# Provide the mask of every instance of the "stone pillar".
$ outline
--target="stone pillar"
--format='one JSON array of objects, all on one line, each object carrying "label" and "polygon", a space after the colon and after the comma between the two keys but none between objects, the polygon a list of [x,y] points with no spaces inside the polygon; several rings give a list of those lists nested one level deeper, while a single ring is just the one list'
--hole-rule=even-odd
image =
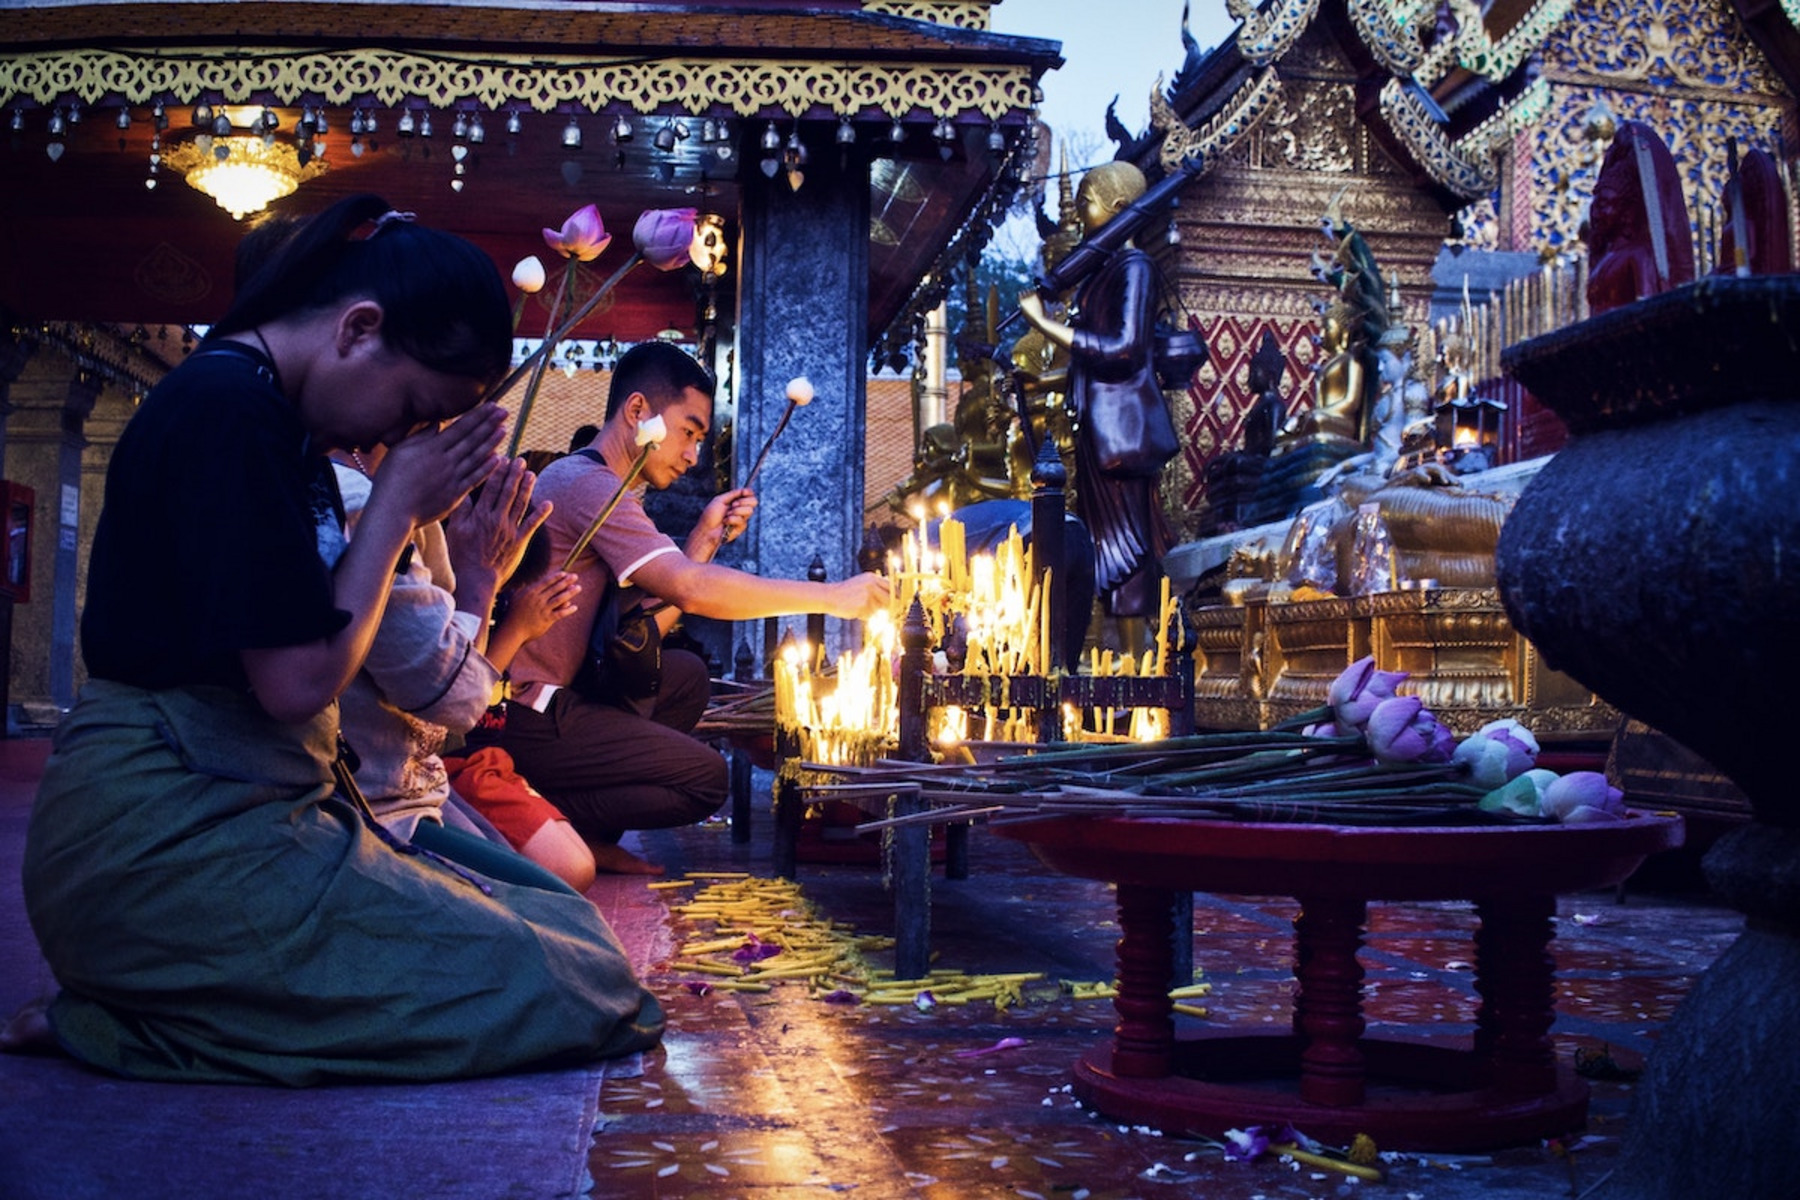
[{"label": "stone pillar", "polygon": [[[36,348],[36,343],[25,339],[15,327],[10,336],[0,341],[0,477],[6,477],[4,467],[7,424],[11,411],[10,387],[20,376]],[[7,736],[9,722],[6,714],[10,711],[14,596],[8,591],[0,595],[0,737]]]},{"label": "stone pillar", "polygon": [[97,375],[78,369],[69,381],[61,416],[61,432],[57,460],[57,518],[54,541],[40,543],[54,546],[54,590],[52,601],[49,684],[51,701],[64,710],[73,705],[76,688],[78,574],[83,554],[81,509],[86,423],[104,386]]},{"label": "stone pillar", "polygon": [[20,376],[36,348],[36,343],[25,339],[16,331],[0,342],[0,464],[4,463],[7,419],[12,411],[10,392],[11,386]]},{"label": "stone pillar", "polygon": [[30,601],[15,604],[8,698],[23,725],[53,724],[58,710],[68,705],[86,677],[78,652],[77,621],[84,593],[86,560],[103,495],[103,482],[112,447],[136,407],[129,389],[105,386],[47,343],[29,361],[7,391],[5,478],[27,485],[35,492]]},{"label": "stone pillar", "polygon": [[819,154],[796,192],[783,176],[768,182],[753,174],[743,196],[744,260],[740,283],[738,338],[740,375],[733,480],[741,479],[784,412],[787,381],[803,374],[814,384],[816,399],[795,412],[755,482],[760,507],[730,562],[770,578],[804,579],[815,555],[822,557],[829,579],[854,575],[862,531],[865,385],[867,370],[869,188],[867,163],[854,155],[842,171]]},{"label": "stone pillar", "polygon": [[953,419],[947,380],[950,346],[947,303],[940,303],[928,316],[925,328],[924,369],[924,384],[916,424],[917,432],[939,423],[947,423]]}]

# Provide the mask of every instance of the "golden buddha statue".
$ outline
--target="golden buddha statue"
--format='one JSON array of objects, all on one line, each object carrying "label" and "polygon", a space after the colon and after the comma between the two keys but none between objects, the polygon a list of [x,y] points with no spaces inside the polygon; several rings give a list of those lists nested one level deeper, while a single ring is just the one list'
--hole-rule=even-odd
[{"label": "golden buddha statue", "polygon": [[1360,441],[1359,421],[1364,402],[1365,378],[1362,347],[1352,337],[1358,323],[1358,314],[1350,304],[1340,299],[1331,303],[1322,314],[1322,331],[1319,338],[1320,358],[1316,366],[1311,389],[1312,407],[1296,415],[1287,427],[1291,437],[1300,439]]},{"label": "golden buddha statue", "polygon": [[1311,408],[1293,415],[1284,429],[1282,441],[1288,444],[1310,441],[1366,444],[1370,436],[1370,414],[1376,381],[1376,346],[1391,322],[1381,276],[1370,249],[1356,228],[1337,214],[1341,193],[1331,203],[1321,221],[1322,232],[1333,245],[1329,259],[1315,254],[1312,273],[1333,290],[1329,299],[1319,305],[1322,332],[1316,337],[1320,355],[1314,367]]}]

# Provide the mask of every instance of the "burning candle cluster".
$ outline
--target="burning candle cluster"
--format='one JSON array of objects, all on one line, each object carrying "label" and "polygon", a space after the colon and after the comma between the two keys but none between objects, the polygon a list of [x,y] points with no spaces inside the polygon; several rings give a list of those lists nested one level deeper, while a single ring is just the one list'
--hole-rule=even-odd
[{"label": "burning candle cluster", "polygon": [[[922,518],[889,557],[888,573],[893,583],[892,607],[866,622],[862,647],[842,652],[828,667],[806,643],[787,642],[774,665],[776,725],[792,759],[825,765],[862,765],[893,754],[900,738],[899,631],[916,600],[926,623],[930,654],[927,679],[942,685],[927,706],[929,740],[940,752],[972,742],[1033,743],[1040,740],[1039,705],[1061,709],[1060,738],[1066,741],[1150,740],[1168,736],[1168,714],[1164,708],[1110,704],[1078,704],[1058,698],[1062,681],[1081,672],[1056,667],[1052,650],[1051,573],[1036,566],[1031,550],[1015,527],[991,552],[969,554],[962,523],[947,517],[937,522],[935,545]],[[1093,650],[1079,666],[1096,679],[1165,677],[1171,668],[1170,635],[1178,614],[1165,579],[1153,646],[1140,655]]]}]

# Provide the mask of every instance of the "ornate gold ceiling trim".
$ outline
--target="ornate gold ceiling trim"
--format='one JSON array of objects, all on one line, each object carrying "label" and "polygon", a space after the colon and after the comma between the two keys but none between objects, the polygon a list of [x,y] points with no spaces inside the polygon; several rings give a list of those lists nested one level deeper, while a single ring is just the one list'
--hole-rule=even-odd
[{"label": "ornate gold ceiling trim", "polygon": [[153,52],[82,49],[0,56],[0,103],[26,97],[43,106],[76,97],[89,105],[106,98],[142,105],[159,99],[185,104],[205,95],[231,103],[377,103],[391,108],[407,101],[442,108],[471,101],[492,110],[516,106],[547,112],[567,105],[593,111],[623,105],[641,113],[684,109],[694,114],[722,105],[745,117],[778,110],[797,118],[818,107],[852,118],[872,108],[895,120],[919,110],[941,118],[976,111],[991,121],[1032,108],[1033,80],[1028,65],[828,64],[779,60],[670,59],[598,61],[590,58],[529,56],[476,59],[369,48],[230,50],[211,48],[166,48]]},{"label": "ornate gold ceiling trim", "polygon": [[961,28],[986,31],[990,26],[989,4],[982,0],[863,0],[863,11],[876,13]]},{"label": "ornate gold ceiling trim", "polygon": [[1277,0],[1264,12],[1257,12],[1253,0],[1227,0],[1228,13],[1242,23],[1235,42],[1240,53],[1251,65],[1263,67],[1285,55],[1317,13],[1320,0]]},{"label": "ornate gold ceiling trim", "polygon": [[1198,154],[1208,164],[1217,162],[1260,124],[1274,108],[1280,97],[1281,82],[1275,67],[1267,66],[1242,86],[1220,111],[1198,128],[1187,127],[1165,97],[1160,75],[1150,94],[1150,112],[1154,129],[1164,135],[1159,150],[1159,161],[1165,171],[1174,171],[1186,160]]},{"label": "ornate gold ceiling trim", "polygon": [[1550,97],[1549,81],[1541,77],[1479,126],[1452,142],[1411,91],[1397,79],[1388,79],[1380,94],[1380,109],[1384,120],[1414,158],[1438,184],[1469,200],[1492,190],[1499,182],[1498,159],[1513,137],[1543,114]]}]

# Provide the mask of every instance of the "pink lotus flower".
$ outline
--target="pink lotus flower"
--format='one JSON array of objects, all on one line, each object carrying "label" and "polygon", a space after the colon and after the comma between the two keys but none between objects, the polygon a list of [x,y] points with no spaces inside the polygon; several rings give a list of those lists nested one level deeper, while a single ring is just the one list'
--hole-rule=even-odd
[{"label": "pink lotus flower", "polygon": [[1381,701],[1369,715],[1366,734],[1371,752],[1379,762],[1386,764],[1449,762],[1454,746],[1454,735],[1424,708],[1421,699],[1411,696],[1396,696]]},{"label": "pink lotus flower", "polygon": [[1340,732],[1335,722],[1321,722],[1305,726],[1302,730],[1302,737],[1333,738],[1340,736]]},{"label": "pink lotus flower", "polygon": [[558,231],[544,227],[542,231],[546,245],[566,257],[582,262],[593,261],[610,245],[611,235],[606,232],[596,205],[588,204],[569,216]]},{"label": "pink lotus flower", "polygon": [[1509,718],[1488,723],[1455,748],[1452,761],[1465,766],[1472,783],[1493,790],[1534,767],[1540,747],[1534,735],[1515,720]]},{"label": "pink lotus flower", "polygon": [[694,208],[646,210],[637,220],[633,233],[634,246],[646,262],[660,270],[671,271],[686,265],[691,259],[690,253],[694,242],[697,212]]},{"label": "pink lotus flower", "polygon": [[1395,696],[1397,686],[1410,676],[1405,672],[1391,672],[1376,670],[1373,656],[1367,656],[1350,665],[1330,685],[1326,702],[1333,708],[1339,729],[1353,728],[1361,729],[1367,724],[1375,708],[1382,702]]},{"label": "pink lotus flower", "polygon": [[1551,783],[1544,790],[1540,805],[1543,814],[1567,824],[1593,823],[1623,819],[1625,812],[1622,791],[1610,785],[1604,774],[1591,771],[1575,771],[1562,776]]}]

